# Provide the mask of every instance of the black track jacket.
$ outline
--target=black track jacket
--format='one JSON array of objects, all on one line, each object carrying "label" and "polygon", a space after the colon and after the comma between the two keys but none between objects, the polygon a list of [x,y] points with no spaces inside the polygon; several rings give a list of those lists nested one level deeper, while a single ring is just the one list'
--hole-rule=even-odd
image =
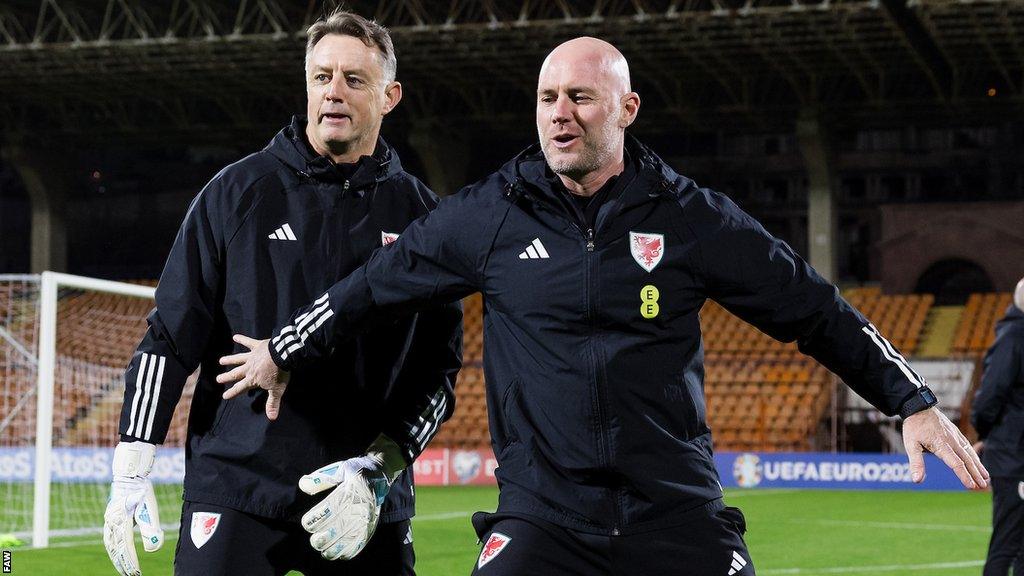
[{"label": "black track jacket", "polygon": [[499,513],[537,516],[565,527],[600,534],[626,534],[686,523],[687,514],[717,510],[723,506],[705,414],[703,352],[698,313],[708,297],[777,339],[798,342],[801,350],[820,360],[884,413],[893,414],[924,383],[875,328],[783,242],[773,237],[727,198],[675,173],[649,150],[629,137],[626,146],[635,171],[620,193],[601,205],[593,230],[578,222],[561,201],[538,145],[534,145],[488,178],[441,202],[437,210],[411,225],[398,242],[373,255],[366,265],[327,291],[325,301],[332,315],[300,342],[291,336],[296,317],[312,310],[304,307],[274,334],[270,347],[276,363],[286,370],[311,364],[344,337],[360,332],[382,313],[420,309],[479,291],[483,294],[487,396],[493,448],[498,459]]},{"label": "black track jacket", "polygon": [[996,326],[996,339],[985,356],[983,378],[972,405],[971,422],[985,443],[982,453],[983,463],[992,476],[1024,478],[1024,313],[1011,303],[1005,316]]},{"label": "black track jacket", "polygon": [[[381,139],[372,157],[362,157],[353,173],[343,172],[328,159],[314,154],[305,142],[305,119],[296,118],[263,149],[223,169],[195,198],[178,233],[156,291],[156,307],[148,318],[149,329],[128,367],[120,428],[122,436],[160,444],[164,439],[187,377],[200,365],[201,371],[189,414],[184,499],[220,505],[266,517],[297,518],[322,497],[308,497],[297,488],[299,477],[331,462],[362,453],[381,431],[402,446],[409,463],[418,455],[454,407],[453,384],[461,363],[461,307],[457,302],[412,316],[391,318],[359,336],[333,347],[292,373],[278,420],[271,423],[264,414],[266,392],[255,390],[228,402],[220,399],[225,387],[215,381],[220,356],[245,349],[230,340],[234,333],[266,337],[299,305],[305,304],[366,261],[374,251],[391,242],[414,220],[436,207],[437,197],[417,179],[403,171],[396,153]],[[412,517],[413,511],[411,468],[393,485],[381,519],[387,523]]]}]

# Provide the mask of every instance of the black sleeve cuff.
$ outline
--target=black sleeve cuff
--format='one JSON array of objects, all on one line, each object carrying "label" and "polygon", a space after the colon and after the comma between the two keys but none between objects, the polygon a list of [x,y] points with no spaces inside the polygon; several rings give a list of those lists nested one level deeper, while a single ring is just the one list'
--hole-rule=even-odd
[{"label": "black sleeve cuff", "polygon": [[275,343],[275,339],[272,337],[268,343],[268,350],[272,360],[281,371],[291,371],[291,367],[290,363],[283,359],[276,349]]}]

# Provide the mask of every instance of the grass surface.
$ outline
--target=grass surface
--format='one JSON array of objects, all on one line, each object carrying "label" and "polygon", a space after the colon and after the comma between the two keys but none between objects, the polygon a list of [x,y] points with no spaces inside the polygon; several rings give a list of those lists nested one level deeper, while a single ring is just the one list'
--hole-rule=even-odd
[{"label": "grass surface", "polygon": [[[742,508],[748,520],[747,539],[759,576],[856,574],[965,576],[980,574],[989,536],[990,494],[979,493],[730,490],[725,498],[728,504]],[[418,488],[418,515],[414,523],[418,573],[422,576],[467,575],[479,550],[468,517],[475,510],[494,510],[497,490],[487,487]],[[44,550],[14,549],[13,574],[72,574],[82,576],[113,574],[97,534],[82,542],[60,541],[57,547]],[[171,536],[161,551],[153,554],[140,553],[145,576],[172,575],[172,558],[177,536]],[[172,519],[180,509],[172,489],[161,494],[165,522]]]}]

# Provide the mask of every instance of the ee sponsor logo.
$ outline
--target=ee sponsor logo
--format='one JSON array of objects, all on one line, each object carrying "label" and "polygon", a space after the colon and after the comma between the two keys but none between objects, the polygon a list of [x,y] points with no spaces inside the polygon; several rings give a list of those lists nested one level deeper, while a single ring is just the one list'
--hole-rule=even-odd
[{"label": "ee sponsor logo", "polygon": [[640,296],[642,303],[640,309],[641,315],[646,319],[652,319],[658,316],[660,310],[658,302],[660,293],[656,286],[652,285],[645,285],[640,292]]}]

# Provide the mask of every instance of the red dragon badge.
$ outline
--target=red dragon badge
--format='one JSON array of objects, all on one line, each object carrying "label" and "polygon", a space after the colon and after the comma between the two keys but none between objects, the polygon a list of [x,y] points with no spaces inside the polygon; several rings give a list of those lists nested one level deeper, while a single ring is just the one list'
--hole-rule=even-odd
[{"label": "red dragon badge", "polygon": [[664,235],[660,234],[631,232],[630,230],[629,234],[631,254],[636,262],[647,272],[651,272],[660,262],[664,254]]}]

